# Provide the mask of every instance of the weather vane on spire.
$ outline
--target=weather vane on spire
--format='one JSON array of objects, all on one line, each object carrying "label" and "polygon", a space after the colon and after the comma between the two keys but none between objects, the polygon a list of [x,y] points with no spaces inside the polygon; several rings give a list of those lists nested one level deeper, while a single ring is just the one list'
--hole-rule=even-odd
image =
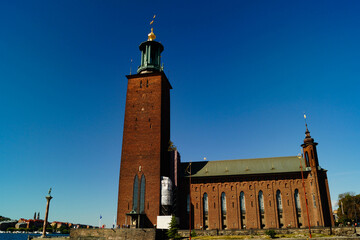
[{"label": "weather vane on spire", "polygon": [[155,16],[154,14],[153,19],[150,23],[151,26],[154,22],[156,15]]},{"label": "weather vane on spire", "polygon": [[[148,41],[152,41],[155,40],[156,36],[153,32],[153,28],[151,28],[151,33],[148,34]],[[152,21],[150,22],[150,26],[152,26],[154,22],[156,15],[154,15]]]}]

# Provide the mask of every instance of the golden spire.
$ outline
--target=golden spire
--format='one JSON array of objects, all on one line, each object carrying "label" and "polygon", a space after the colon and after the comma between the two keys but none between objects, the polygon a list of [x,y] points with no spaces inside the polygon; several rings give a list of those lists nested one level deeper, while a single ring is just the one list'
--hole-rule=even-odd
[{"label": "golden spire", "polygon": [[153,28],[151,28],[151,31],[148,35],[148,41],[152,41],[156,39],[156,36],[153,32]]},{"label": "golden spire", "polygon": [[[151,33],[148,34],[148,41],[152,41],[155,40],[156,36],[153,32],[153,28],[151,28]],[[151,26],[154,22],[156,15],[155,16],[154,14],[153,19],[150,23]]]}]

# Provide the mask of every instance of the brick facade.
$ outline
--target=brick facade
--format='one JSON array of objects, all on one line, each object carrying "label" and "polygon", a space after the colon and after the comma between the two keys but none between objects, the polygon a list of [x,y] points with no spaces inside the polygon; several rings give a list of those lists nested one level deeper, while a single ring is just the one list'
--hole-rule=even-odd
[{"label": "brick facade", "polygon": [[[189,228],[189,213],[187,207],[187,197],[191,187],[191,224],[194,229],[229,229],[296,228],[308,226],[308,217],[312,226],[333,226],[331,203],[326,171],[319,166],[316,148],[317,143],[312,139],[306,125],[306,136],[303,145],[304,159],[298,161],[298,157],[291,157],[273,161],[279,165],[274,168],[269,162],[257,161],[257,165],[252,161],[248,161],[256,171],[252,173],[248,172],[233,171],[238,165],[232,165],[234,169],[226,168],[225,173],[211,176],[206,175],[193,177],[189,187],[189,176],[184,176],[178,180],[178,176],[183,174],[185,170],[180,168],[180,157],[176,151],[171,155],[168,151],[170,136],[170,93],[171,85],[160,67],[160,54],[163,49],[161,44],[151,40],[141,44],[140,49],[142,53],[142,63],[138,74],[127,76],[128,80],[119,185],[117,226],[130,225],[138,227],[153,227],[156,223],[157,216],[162,214],[161,204],[161,176],[168,176],[174,184],[174,205],[172,211],[180,217],[181,228]],[[301,172],[299,162],[302,162],[308,207],[307,211]],[[229,161],[221,161],[219,168],[223,167]],[[204,202],[207,198],[206,208]]]},{"label": "brick facade", "polygon": [[[160,176],[169,176],[168,167],[168,153],[167,149],[170,137],[170,92],[171,86],[163,72],[131,75],[127,76],[128,84],[126,102],[122,152],[119,185],[117,224],[121,226],[134,224],[131,219],[127,214],[134,210],[137,214],[141,213],[141,216],[134,216],[134,220],[139,220],[139,226],[145,226],[150,227],[156,224],[156,219],[160,211]],[[144,211],[140,213],[139,209],[133,209],[134,181],[137,174],[139,183],[138,189],[141,189],[141,177],[145,176],[145,194]],[[136,200],[139,207],[141,200]],[[141,194],[139,190],[138,197]]]},{"label": "brick facade", "polygon": [[[300,228],[308,226],[308,219],[304,189],[302,182],[301,168],[298,172],[286,172],[274,174],[268,173],[262,174],[225,176],[199,177],[192,177],[191,182],[191,224],[193,229],[243,229],[292,228]],[[304,177],[304,182],[308,207],[310,226],[323,227],[330,226],[334,226],[329,189],[326,171],[319,166],[316,148],[317,143],[310,137],[310,134],[307,129],[307,136],[304,141],[303,148],[305,159],[301,158]],[[182,206],[181,215],[181,228],[189,228],[189,211],[187,207],[189,190],[189,176],[185,177],[182,185],[180,191],[187,194],[180,194],[182,197],[180,201]],[[226,214],[221,209],[222,200],[221,194],[225,194]],[[244,193],[245,208],[242,212],[240,193]],[[261,212],[259,196],[260,190],[262,193],[263,210]],[[207,202],[204,202],[205,194],[207,195],[207,199],[208,210],[207,215],[204,209]],[[294,199],[297,191],[299,200]],[[295,207],[297,201],[300,207]],[[222,161],[223,165],[228,161]]]}]

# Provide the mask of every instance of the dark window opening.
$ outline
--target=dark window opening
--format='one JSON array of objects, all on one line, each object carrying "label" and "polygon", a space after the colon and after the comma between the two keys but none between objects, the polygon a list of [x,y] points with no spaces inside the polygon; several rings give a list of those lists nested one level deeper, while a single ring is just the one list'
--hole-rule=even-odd
[{"label": "dark window opening", "polygon": [[277,190],[276,195],[277,210],[278,214],[278,220],[279,228],[282,228],[284,226],[283,219],[283,210],[282,203],[281,194],[280,190]]},{"label": "dark window opening", "polygon": [[203,198],[203,228],[204,230],[208,229],[209,224],[208,217],[208,197],[207,193],[204,193]]},{"label": "dark window opening", "polygon": [[294,195],[295,203],[296,213],[297,219],[297,223],[299,229],[302,225],[302,220],[301,209],[300,198],[298,189],[295,189]]},{"label": "dark window opening", "polygon": [[221,217],[222,229],[227,229],[227,216],[226,212],[227,214],[226,203],[226,196],[224,192],[221,195]]},{"label": "dark window opening", "polygon": [[138,189],[139,185],[138,181],[138,177],[136,174],[134,178],[133,189],[133,205],[132,210],[136,211],[137,213],[138,211]]},{"label": "dark window opening", "polygon": [[311,166],[310,165],[309,160],[308,152],[305,152],[306,168],[307,167]]},{"label": "dark window opening", "polygon": [[242,229],[246,228],[246,214],[245,201],[245,197],[244,192],[241,192],[240,195],[240,206],[241,222],[241,227]]},{"label": "dark window opening", "polygon": [[259,213],[260,215],[260,227],[261,229],[265,228],[265,217],[264,204],[264,200],[263,193],[260,189],[258,196]]}]

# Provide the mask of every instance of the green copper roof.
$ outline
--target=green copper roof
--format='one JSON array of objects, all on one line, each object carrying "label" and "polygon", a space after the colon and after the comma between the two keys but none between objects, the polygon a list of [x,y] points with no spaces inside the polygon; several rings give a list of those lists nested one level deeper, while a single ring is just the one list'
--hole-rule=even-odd
[{"label": "green copper roof", "polygon": [[[192,162],[191,169],[193,177],[216,176],[246,175],[251,174],[269,174],[276,173],[295,172],[299,172],[301,171],[299,158],[296,156],[290,156],[288,157],[260,158],[252,159],[223,160],[217,161],[210,161]],[[187,161],[186,163],[182,163],[183,173],[189,164]],[[302,161],[303,170],[306,171],[305,166],[304,158]]]}]

